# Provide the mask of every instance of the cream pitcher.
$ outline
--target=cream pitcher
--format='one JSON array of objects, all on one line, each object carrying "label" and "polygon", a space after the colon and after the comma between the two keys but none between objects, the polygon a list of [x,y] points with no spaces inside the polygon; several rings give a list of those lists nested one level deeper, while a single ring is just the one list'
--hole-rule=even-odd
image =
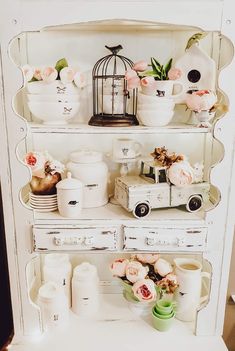
[{"label": "cream pitcher", "polygon": [[202,266],[200,262],[194,259],[188,258],[174,258],[175,268],[175,272],[179,285],[177,289],[175,294],[176,306],[176,318],[183,321],[193,321],[196,317],[196,312],[200,307],[208,298],[208,291],[205,296],[201,296],[202,290],[202,282],[204,278],[210,280],[210,274],[207,272],[202,272]]}]

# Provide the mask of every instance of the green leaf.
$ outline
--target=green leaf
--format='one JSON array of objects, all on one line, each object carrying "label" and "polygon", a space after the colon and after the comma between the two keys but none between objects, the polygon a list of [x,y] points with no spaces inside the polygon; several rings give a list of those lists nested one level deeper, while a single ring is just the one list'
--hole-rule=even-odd
[{"label": "green leaf", "polygon": [[56,62],[55,68],[58,72],[59,73],[64,67],[68,67],[68,63],[66,59],[64,58],[61,59]]},{"label": "green leaf", "polygon": [[164,70],[167,78],[168,73],[171,68],[172,64],[172,57],[166,64],[164,68]]},{"label": "green leaf", "polygon": [[151,57],[151,64],[154,69],[155,66],[157,70],[157,66],[159,69],[161,66],[161,65],[155,58]]},{"label": "green leaf", "polygon": [[155,76],[157,73],[155,71],[151,70],[145,70],[147,71],[139,72],[138,71],[138,75],[141,77],[150,76]]}]

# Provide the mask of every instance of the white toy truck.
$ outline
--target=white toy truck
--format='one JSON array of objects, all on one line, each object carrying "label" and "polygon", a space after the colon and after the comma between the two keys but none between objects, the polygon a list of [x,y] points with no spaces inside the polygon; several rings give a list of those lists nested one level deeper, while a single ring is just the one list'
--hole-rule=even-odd
[{"label": "white toy truck", "polygon": [[139,176],[125,176],[116,178],[115,183],[115,198],[120,204],[123,207],[128,211],[133,213],[136,218],[141,218],[146,216],[150,213],[152,209],[171,207],[176,207],[182,205],[186,205],[186,209],[190,212],[195,212],[200,210],[205,202],[209,201],[209,194],[210,184],[206,182],[196,183],[181,187],[176,186],[170,183],[169,179],[167,177],[166,167],[158,167],[153,164],[153,162],[145,161],[141,161],[141,170]]}]

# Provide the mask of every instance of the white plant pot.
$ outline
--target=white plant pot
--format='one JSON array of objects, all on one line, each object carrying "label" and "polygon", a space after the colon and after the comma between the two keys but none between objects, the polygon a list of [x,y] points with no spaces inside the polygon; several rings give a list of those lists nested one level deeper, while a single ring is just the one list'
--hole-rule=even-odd
[{"label": "white plant pot", "polygon": [[142,124],[146,126],[164,126],[170,123],[174,113],[174,111],[170,110],[169,111],[161,110],[156,111],[154,110],[141,110],[137,112],[137,115]]}]

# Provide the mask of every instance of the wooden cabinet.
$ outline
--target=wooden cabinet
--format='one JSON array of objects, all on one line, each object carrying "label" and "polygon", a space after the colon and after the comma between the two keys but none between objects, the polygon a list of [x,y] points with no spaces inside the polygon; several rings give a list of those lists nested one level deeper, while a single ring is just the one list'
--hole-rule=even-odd
[{"label": "wooden cabinet", "polygon": [[[235,16],[232,11],[232,1],[164,1],[152,2],[118,1],[114,2],[90,1],[85,2],[67,1],[48,2],[12,0],[3,10],[0,16],[4,28],[1,32],[1,96],[2,102],[0,135],[1,145],[0,171],[3,194],[4,210],[15,334],[12,344],[12,350],[20,351],[48,349],[54,346],[59,351],[67,347],[90,351],[95,347],[110,349],[141,350],[143,345],[186,350],[190,346],[194,350],[226,350],[221,338],[233,230],[231,181],[232,177],[234,138],[233,117],[235,110],[234,90],[232,77],[235,72],[233,57],[234,27]],[[101,151],[105,155],[111,176],[109,195],[114,193],[114,180],[119,174],[118,165],[113,163],[108,156],[112,151],[113,139],[127,136],[141,143],[146,156],[157,146],[164,146],[173,151],[186,154],[191,163],[204,162],[204,180],[210,183],[210,199],[202,211],[191,213],[181,207],[156,209],[145,219],[138,219],[121,207],[111,203],[97,209],[84,209],[78,218],[68,219],[61,217],[58,212],[45,213],[33,211],[27,204],[31,173],[22,161],[26,151],[45,149],[62,162],[66,163],[71,152],[85,147]],[[221,101],[229,106],[229,111],[225,114],[217,112],[212,122],[212,127],[200,128],[188,123],[190,115],[183,104],[177,104],[172,122],[164,127],[97,127],[87,126],[92,115],[91,70],[96,60],[106,54],[104,45],[123,44],[125,55],[135,61],[155,56],[162,62],[170,57],[176,59],[183,55],[188,38],[193,34],[201,30],[209,33],[200,45],[214,59],[217,68],[216,89]],[[196,323],[191,324],[178,321],[168,334],[160,333],[153,329],[150,322],[132,315],[124,303],[120,288],[112,278],[108,266],[113,258],[140,252],[159,252],[171,260],[176,256],[189,255],[201,261],[205,270],[211,273],[210,296],[206,304],[198,311]],[[42,281],[41,270],[45,254],[53,251],[68,252],[74,265],[86,259],[97,265],[101,281],[101,290],[104,294],[101,314],[92,320],[82,321],[72,314],[66,337],[56,330],[32,344],[32,336],[44,335],[39,309],[36,303],[38,289]],[[27,106],[25,84],[20,67],[27,63],[36,66],[54,62],[58,59],[65,56],[86,71],[89,83],[82,93],[80,113],[66,125],[43,125],[31,115]],[[136,175],[139,167],[135,164],[131,166],[131,172]]]}]

